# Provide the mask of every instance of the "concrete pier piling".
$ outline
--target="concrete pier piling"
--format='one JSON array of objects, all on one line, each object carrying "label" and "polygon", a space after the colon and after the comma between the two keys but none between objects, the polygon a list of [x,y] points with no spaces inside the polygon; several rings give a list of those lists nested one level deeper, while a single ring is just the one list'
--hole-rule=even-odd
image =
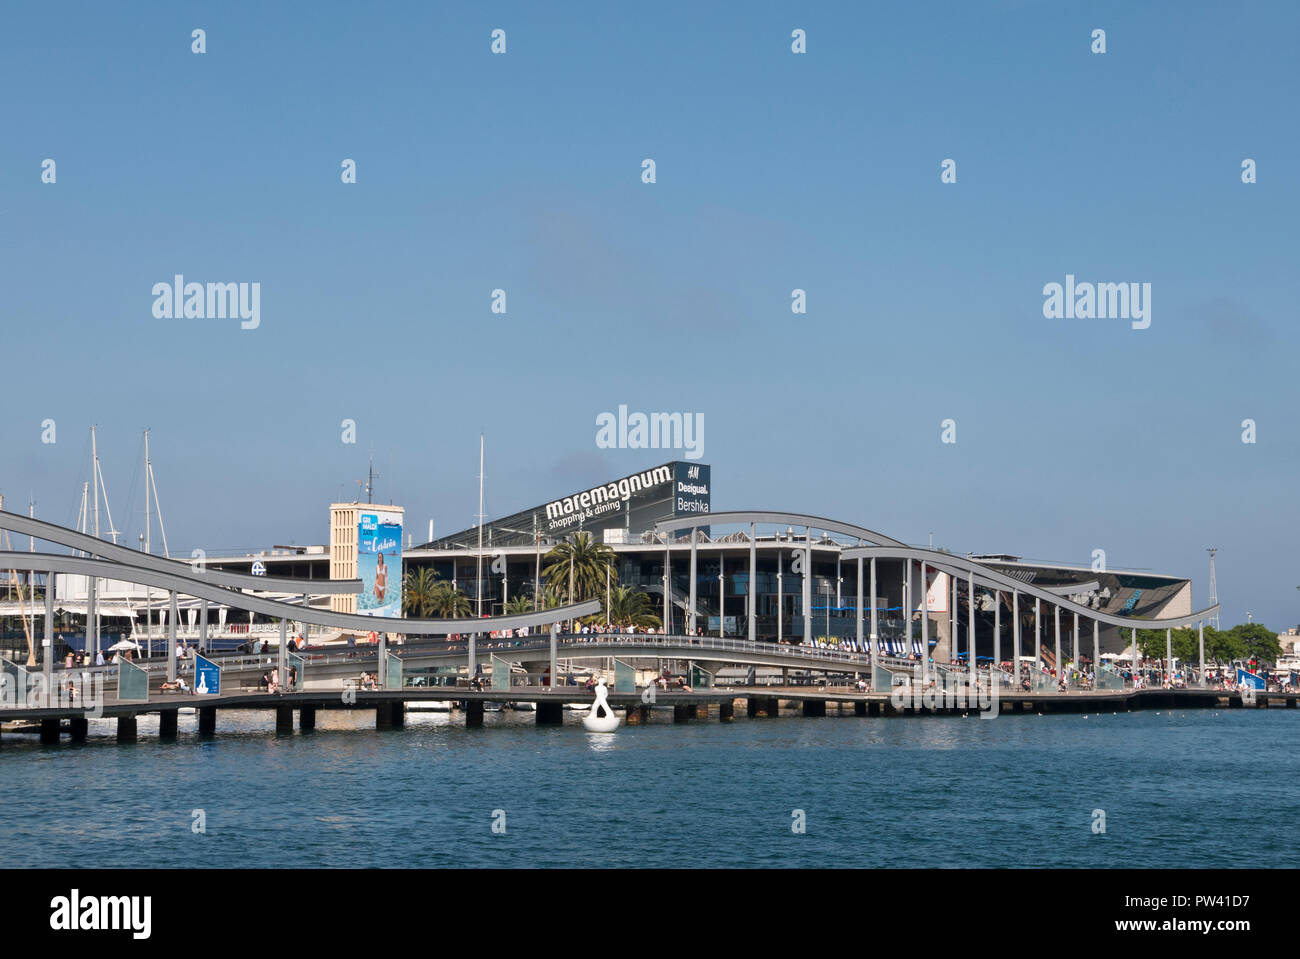
[{"label": "concrete pier piling", "polygon": [[480,700],[470,700],[465,702],[465,719],[467,728],[479,727],[483,726],[484,713],[484,703]]},{"label": "concrete pier piling", "polygon": [[[558,702],[538,702],[536,710],[536,725],[563,725],[563,704]],[[632,722],[629,717],[628,723]]]},{"label": "concrete pier piling", "polygon": [[159,711],[159,737],[164,740],[177,738],[178,733],[178,722],[179,710],[173,709]]},{"label": "concrete pier piling", "polygon": [[291,706],[285,705],[281,705],[276,707],[276,731],[277,735],[287,735],[293,733],[293,711]]},{"label": "concrete pier piling", "polygon": [[198,712],[199,724],[199,732],[200,736],[210,736],[215,735],[216,725],[216,713],[217,711],[215,707],[201,707]]},{"label": "concrete pier piling", "polygon": [[304,706],[300,709],[299,718],[299,727],[301,731],[310,731],[315,729],[316,723],[316,707],[312,706]]},{"label": "concrete pier piling", "polygon": [[735,706],[734,701],[725,701],[719,704],[719,722],[734,722],[735,718]]},{"label": "concrete pier piling", "polygon": [[135,715],[124,715],[118,717],[116,738],[118,743],[133,743],[137,742],[137,721]]},{"label": "concrete pier piling", "polygon": [[60,720],[56,719],[42,719],[40,725],[40,743],[44,745],[57,744],[60,740]]}]

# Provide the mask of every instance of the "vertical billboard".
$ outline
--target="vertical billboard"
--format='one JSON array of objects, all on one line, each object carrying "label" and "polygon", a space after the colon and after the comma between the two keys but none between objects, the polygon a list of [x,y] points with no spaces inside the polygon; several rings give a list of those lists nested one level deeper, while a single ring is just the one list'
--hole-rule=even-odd
[{"label": "vertical billboard", "polygon": [[362,583],[362,590],[357,597],[357,614],[390,617],[400,617],[402,608],[402,513],[363,508],[359,516],[357,542],[357,577]]},{"label": "vertical billboard", "polygon": [[694,514],[706,514],[710,512],[711,504],[711,467],[707,465],[679,462],[673,464],[675,471],[675,485],[672,512],[675,518]]}]

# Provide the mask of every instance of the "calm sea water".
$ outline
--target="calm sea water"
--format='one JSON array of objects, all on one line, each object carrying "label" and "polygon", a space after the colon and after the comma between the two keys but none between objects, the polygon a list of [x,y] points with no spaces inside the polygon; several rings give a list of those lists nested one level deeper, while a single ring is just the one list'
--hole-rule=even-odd
[{"label": "calm sea water", "polygon": [[[812,866],[1241,866],[1243,848],[1265,851],[1272,866],[1300,866],[1291,833],[1297,821],[1300,712],[1272,709],[978,718],[871,719],[843,716],[625,727],[613,736],[589,735],[568,715],[564,727],[535,727],[532,714],[488,714],[486,728],[470,730],[443,714],[409,714],[406,730],[376,732],[370,714],[318,714],[318,731],[277,738],[271,714],[219,714],[217,738],[198,740],[193,716],[182,716],[179,740],[159,743],[154,720],[141,718],[139,744],[117,746],[112,722],[93,722],[88,744],[47,747],[7,733],[0,749],[0,834],[8,865],[151,867],[156,866]],[[206,834],[191,832],[196,808],[206,813]],[[806,833],[792,832],[793,810],[804,810]],[[505,834],[493,834],[494,809],[505,811]],[[1105,810],[1105,834],[1092,832],[1095,809]]]}]

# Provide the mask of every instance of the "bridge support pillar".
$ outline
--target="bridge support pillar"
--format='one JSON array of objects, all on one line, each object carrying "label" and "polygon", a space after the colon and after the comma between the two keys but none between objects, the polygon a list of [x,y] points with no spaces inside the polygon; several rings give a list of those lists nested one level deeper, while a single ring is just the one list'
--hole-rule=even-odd
[{"label": "bridge support pillar", "polygon": [[314,730],[316,725],[316,706],[304,706],[300,708],[299,717],[299,727],[301,731],[307,731]]},{"label": "bridge support pillar", "polygon": [[88,720],[84,717],[73,717],[70,722],[71,730],[71,741],[75,743],[84,743],[88,736]]},{"label": "bridge support pillar", "polygon": [[822,700],[804,700],[802,703],[802,714],[806,717],[824,717],[826,714],[826,702]]},{"label": "bridge support pillar", "polygon": [[60,734],[61,724],[59,719],[43,719],[40,723],[40,743],[43,745],[58,744],[60,740]]},{"label": "bridge support pillar", "polygon": [[464,708],[467,728],[480,727],[483,725],[484,713],[484,705],[482,700],[467,700]]},{"label": "bridge support pillar", "polygon": [[693,711],[693,707],[688,705],[673,705],[673,719],[674,723],[687,723],[690,719]]},{"label": "bridge support pillar", "polygon": [[780,700],[776,698],[772,698],[768,700],[767,715],[771,718],[779,718]]},{"label": "bridge support pillar", "polygon": [[137,742],[137,721],[134,715],[128,716],[120,716],[118,719],[116,738],[118,743],[133,743]]},{"label": "bridge support pillar", "polygon": [[735,716],[735,706],[734,701],[725,701],[719,704],[719,718],[720,722],[734,722]]},{"label": "bridge support pillar", "polygon": [[[536,725],[562,725],[563,719],[563,704],[559,702],[538,702],[536,712]],[[628,707],[628,724],[632,723],[632,714],[634,707]]]},{"label": "bridge support pillar", "polygon": [[276,735],[291,734],[293,730],[293,712],[291,706],[283,705],[276,706]]},{"label": "bridge support pillar", "polygon": [[867,706],[868,704],[864,701],[858,701],[854,703],[854,715],[860,717],[864,717],[868,715]]},{"label": "bridge support pillar", "polygon": [[867,702],[867,716],[877,717],[881,715],[881,703],[874,701]]},{"label": "bridge support pillar", "polygon": [[649,719],[649,706],[639,704],[626,707],[625,714],[625,725],[643,725],[648,723]]},{"label": "bridge support pillar", "polygon": [[754,718],[758,715],[759,700],[751,696],[747,698],[746,715],[750,718]]},{"label": "bridge support pillar", "polygon": [[400,700],[390,704],[390,724],[393,729],[404,729],[405,725],[405,702]]},{"label": "bridge support pillar", "polygon": [[159,711],[159,733],[160,739],[173,739],[177,737],[178,731],[178,710],[172,709]]},{"label": "bridge support pillar", "polygon": [[1297,704],[1296,699],[1292,696],[1288,696],[1285,700],[1285,708],[1296,708]]},{"label": "bridge support pillar", "polygon": [[695,707],[695,718],[708,720],[709,716],[709,704],[697,704]]},{"label": "bridge support pillar", "polygon": [[215,707],[200,707],[198,712],[199,726],[199,734],[202,736],[211,736],[215,734],[216,720],[216,713],[217,711]]}]

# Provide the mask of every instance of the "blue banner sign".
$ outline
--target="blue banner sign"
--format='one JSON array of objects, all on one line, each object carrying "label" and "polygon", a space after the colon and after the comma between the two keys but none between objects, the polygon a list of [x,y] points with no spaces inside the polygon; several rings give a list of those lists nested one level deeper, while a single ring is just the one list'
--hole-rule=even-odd
[{"label": "blue banner sign", "polygon": [[220,687],[221,683],[220,668],[217,664],[201,656],[195,655],[195,675],[194,692],[199,695],[219,695],[221,691]]}]

